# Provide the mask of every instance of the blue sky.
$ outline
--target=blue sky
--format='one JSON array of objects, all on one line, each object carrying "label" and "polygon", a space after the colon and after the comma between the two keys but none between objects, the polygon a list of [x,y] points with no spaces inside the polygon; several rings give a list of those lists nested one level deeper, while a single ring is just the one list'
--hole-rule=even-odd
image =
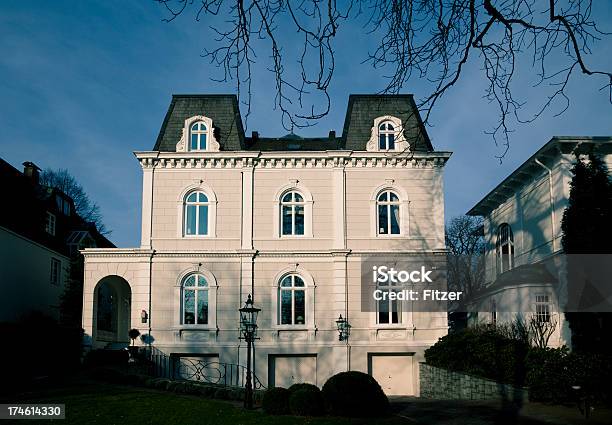
[{"label": "blue sky", "polygon": [[[194,22],[192,13],[171,23],[163,23],[164,11],[152,0],[60,1],[2,0],[0,11],[0,156],[18,168],[28,159],[43,168],[67,168],[83,185],[92,198],[100,205],[106,224],[113,232],[110,238],[119,246],[138,246],[140,229],[141,170],[131,151],[152,149],[172,93],[234,93],[234,85],[212,82],[209,77],[219,75],[217,69],[199,55],[213,38],[205,22]],[[446,170],[446,217],[464,213],[494,186],[554,135],[612,135],[612,109],[605,92],[599,92],[602,82],[577,75],[568,90],[573,102],[564,115],[555,118],[552,110],[535,123],[515,128],[510,149],[501,165],[495,156],[501,152],[485,132],[496,120],[495,110],[482,97],[484,87],[476,67],[470,66],[462,79],[442,100],[433,116],[429,133],[435,148],[454,152]],[[295,131],[302,136],[325,135],[332,128],[341,133],[349,93],[377,93],[383,86],[382,73],[360,64],[373,40],[356,25],[343,26],[335,43],[338,63],[331,92],[333,109],[316,127]],[[254,96],[248,131],[256,130],[265,136],[278,136],[286,133],[269,95],[273,87],[272,77],[265,69],[266,54],[261,54],[253,80]],[[588,62],[608,70],[612,69],[612,42],[611,38],[598,44]],[[594,14],[604,30],[612,31],[612,5],[608,2],[596,2]],[[417,80],[404,91],[420,96],[425,95],[422,85]],[[526,100],[534,100],[534,92],[526,80],[520,94]],[[524,73],[516,77],[522,85]]]}]

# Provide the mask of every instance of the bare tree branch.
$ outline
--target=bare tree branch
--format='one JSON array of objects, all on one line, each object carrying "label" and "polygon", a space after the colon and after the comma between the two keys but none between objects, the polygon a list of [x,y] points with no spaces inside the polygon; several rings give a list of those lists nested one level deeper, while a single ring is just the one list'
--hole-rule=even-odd
[{"label": "bare tree branch", "polygon": [[[466,65],[479,65],[486,84],[485,99],[497,107],[498,121],[488,132],[503,149],[500,159],[508,149],[512,125],[532,122],[552,107],[560,106],[556,114],[562,114],[570,105],[567,88],[576,70],[589,77],[603,79],[602,88],[608,90],[608,98],[612,103],[612,72],[592,68],[586,61],[593,44],[609,34],[600,31],[592,17],[592,0],[348,0],[340,5],[333,0],[156,0],[168,14],[165,22],[172,22],[192,8],[198,21],[204,15],[225,17],[222,24],[214,28],[216,47],[203,53],[222,71],[217,81],[235,81],[239,97],[243,95],[249,117],[252,98],[252,68],[262,41],[268,44],[269,69],[275,80],[275,106],[281,111],[283,124],[288,130],[311,125],[329,113],[331,103],[329,92],[336,65],[336,53],[333,43],[343,23],[349,20],[360,23],[368,34],[378,40],[377,47],[363,60],[375,67],[389,70],[385,84],[380,89],[380,93],[401,93],[415,78],[427,86],[417,106],[424,115],[423,123],[428,124],[439,101],[465,74]],[[522,75],[535,76],[535,86],[545,92],[534,112],[521,112],[526,102],[515,99],[516,89],[513,85],[521,57],[530,58],[531,67],[521,67]],[[288,27],[302,40],[300,47],[284,45]],[[294,76],[286,64],[296,58],[298,63],[298,74]]]}]

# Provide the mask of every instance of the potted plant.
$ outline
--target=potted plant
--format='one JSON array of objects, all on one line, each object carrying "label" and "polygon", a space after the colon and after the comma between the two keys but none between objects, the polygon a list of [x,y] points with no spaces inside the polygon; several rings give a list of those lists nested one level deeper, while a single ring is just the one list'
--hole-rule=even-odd
[{"label": "potted plant", "polygon": [[137,329],[134,328],[129,330],[128,335],[132,341],[132,344],[128,349],[130,353],[130,356],[133,360],[138,351],[138,347],[135,346],[135,339],[139,337],[141,332]]}]

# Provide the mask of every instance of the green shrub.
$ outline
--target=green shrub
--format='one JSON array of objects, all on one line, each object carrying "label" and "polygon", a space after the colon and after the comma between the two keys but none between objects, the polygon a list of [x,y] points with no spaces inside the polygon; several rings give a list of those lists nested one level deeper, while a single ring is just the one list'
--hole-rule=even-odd
[{"label": "green shrub", "polygon": [[338,416],[361,417],[371,417],[382,416],[388,413],[389,403],[387,398],[380,386],[372,376],[361,372],[353,371],[342,372],[331,377],[323,386],[322,393],[326,408],[331,413]]},{"label": "green shrub", "polygon": [[612,377],[612,358],[597,354],[583,354],[570,352],[566,346],[560,348],[535,348],[530,351],[527,357],[527,384],[529,388],[529,400],[554,403],[566,403],[575,401],[577,395],[571,386],[579,386],[599,403],[611,404],[612,400],[612,391],[608,385]]},{"label": "green shrub", "polygon": [[171,383],[173,382],[168,379],[164,378],[157,378],[153,380],[153,388],[160,390],[167,390]]},{"label": "green shrub", "polygon": [[325,410],[323,398],[320,389],[313,385],[305,384],[309,386],[302,386],[301,388],[293,389],[289,388],[290,395],[289,404],[290,411],[293,415],[304,416],[318,416],[323,415]]},{"label": "green shrub", "polygon": [[215,397],[215,393],[218,389],[214,386],[210,385],[201,385],[199,389],[199,394],[207,398],[213,398]]},{"label": "green shrub", "polygon": [[288,389],[292,395],[296,391],[303,389],[309,389],[313,390],[320,391],[319,388],[315,385],[308,383],[298,383],[290,386]]},{"label": "green shrub", "polygon": [[289,401],[290,393],[288,389],[280,387],[275,387],[267,390],[264,394],[262,402],[262,406],[264,411],[269,414],[274,415],[280,415],[289,414]]},{"label": "green shrub", "polygon": [[512,337],[512,333],[505,328],[488,327],[482,327],[470,328],[444,336],[435,344],[424,352],[427,364],[432,366],[479,376],[506,383],[514,384],[520,386],[524,385],[526,371],[525,366],[525,359],[530,346],[523,337]]}]

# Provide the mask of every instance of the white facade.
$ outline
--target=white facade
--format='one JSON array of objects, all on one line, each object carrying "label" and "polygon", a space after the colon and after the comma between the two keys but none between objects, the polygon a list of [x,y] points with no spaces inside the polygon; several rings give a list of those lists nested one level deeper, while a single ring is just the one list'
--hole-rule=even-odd
[{"label": "white facade", "polygon": [[[575,153],[590,146],[596,147],[608,165],[612,165],[612,157],[609,144],[612,139],[607,137],[555,137],[544,146],[480,201],[468,214],[483,216],[486,243],[485,262],[485,283],[487,288],[472,304],[472,309],[478,312],[478,317],[471,320],[483,323],[510,322],[518,315],[529,320],[532,315],[550,313],[551,320],[556,322],[556,328],[549,341],[549,346],[570,345],[570,330],[562,312],[567,300],[561,240],[562,235],[561,224],[563,213],[568,203]],[[541,267],[521,267],[541,264]],[[510,240],[510,245],[505,244],[504,240]]]},{"label": "white facade", "polygon": [[[385,380],[381,384],[389,394],[418,394],[418,362],[424,360],[423,351],[447,332],[447,313],[412,313],[404,305],[399,323],[377,324],[377,314],[361,312],[361,258],[377,255],[407,256],[426,253],[445,253],[444,238],[443,167],[450,153],[366,150],[367,138],[363,150],[286,151],[223,150],[223,141],[208,144],[209,150],[188,149],[193,122],[205,122],[208,129],[216,125],[203,111],[196,116],[185,117],[185,128],[175,151],[135,152],[143,171],[142,222],[141,247],[133,249],[86,249],[83,327],[95,346],[126,339],[130,326],[152,336],[152,345],[171,356],[188,357],[204,356],[225,363],[246,364],[244,343],[238,340],[239,310],[250,293],[260,311],[254,361],[256,374],[264,385],[287,386],[295,382],[311,382],[321,387],[332,374],[349,369],[367,372]],[[380,234],[377,212],[377,196],[387,189],[398,195],[398,234]],[[107,279],[114,292],[117,315],[110,331],[97,330],[97,309],[100,283]],[[293,235],[283,234],[284,195],[296,191],[304,219],[293,217]],[[341,313],[352,325],[349,341],[339,341],[335,322]],[[202,276],[207,286],[198,290],[186,283],[191,275]],[[298,276],[302,286],[282,287],[285,277]],[[207,310],[191,308],[192,301],[207,300]],[[195,225],[187,209],[193,202],[198,212]],[[292,300],[286,312],[281,305],[282,297]],[[206,198],[189,197],[194,193],[203,193]],[[400,364],[402,370],[389,379]]]}]

